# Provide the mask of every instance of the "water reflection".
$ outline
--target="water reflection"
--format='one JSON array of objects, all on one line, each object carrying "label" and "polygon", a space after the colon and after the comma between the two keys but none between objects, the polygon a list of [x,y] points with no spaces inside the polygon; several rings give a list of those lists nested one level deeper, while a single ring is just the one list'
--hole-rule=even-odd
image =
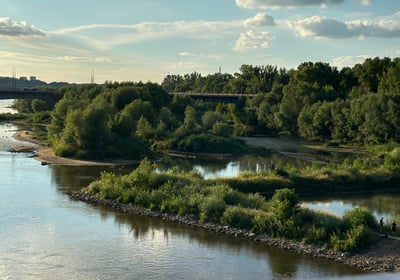
[{"label": "water reflection", "polygon": [[132,166],[73,166],[51,165],[50,167],[52,171],[52,179],[54,183],[60,191],[72,191],[79,190],[83,188],[88,186],[91,182],[100,178],[102,172],[111,172],[122,175],[130,172],[136,167]]},{"label": "water reflection", "polygon": [[166,156],[158,165],[158,170],[163,171],[168,170],[173,167],[176,167],[180,170],[188,172],[194,169],[198,171],[204,178],[229,177],[233,177],[237,176],[242,172],[263,173],[271,171],[271,168],[283,168],[289,165],[292,166],[302,167],[310,165],[311,163],[297,159],[286,157],[279,154],[271,154],[273,155],[263,157],[254,155],[255,156],[244,156],[237,158],[220,159],[218,158],[183,158]]},{"label": "water reflection", "polygon": [[341,216],[348,210],[357,207],[365,207],[371,210],[377,219],[383,216],[386,220],[399,214],[400,212],[400,194],[398,193],[390,193],[386,194],[357,195],[336,196],[326,197],[303,198],[303,206],[316,210],[327,212],[336,215]]},{"label": "water reflection", "polygon": [[[158,244],[158,248],[167,247],[176,254],[181,256],[187,258],[187,262],[182,265],[191,265],[192,257],[188,255],[191,248],[197,248],[196,262],[207,263],[210,261],[215,262],[210,266],[217,265],[219,270],[227,272],[242,268],[226,267],[230,265],[230,258],[233,263],[240,262],[240,267],[245,267],[254,274],[252,279],[301,279],[306,275],[314,277],[328,275],[357,275],[364,274],[363,272],[342,266],[338,264],[325,260],[316,259],[302,256],[275,248],[263,244],[212,233],[201,229],[194,229],[185,225],[174,224],[157,219],[125,214],[123,213],[116,213],[111,209],[105,207],[97,206],[95,207],[99,212],[103,221],[111,219],[117,224],[119,228],[126,228],[129,237],[141,242],[150,242]],[[219,263],[218,255],[222,252],[226,253],[224,263]],[[239,271],[235,271],[232,275],[232,279],[238,279]],[[189,245],[180,242],[186,239]],[[222,278],[231,279],[226,275],[222,275]],[[252,255],[251,262],[246,256]],[[258,262],[253,262],[255,258]]]}]

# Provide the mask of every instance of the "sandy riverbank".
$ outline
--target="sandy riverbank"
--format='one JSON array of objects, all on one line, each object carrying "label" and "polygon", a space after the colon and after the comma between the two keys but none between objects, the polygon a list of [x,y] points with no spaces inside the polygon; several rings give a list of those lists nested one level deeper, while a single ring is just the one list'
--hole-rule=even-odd
[{"label": "sandy riverbank", "polygon": [[34,138],[34,132],[27,130],[19,130],[14,133],[13,138],[19,141],[26,142],[26,144],[19,145],[15,146],[10,149],[11,152],[35,152],[34,158],[39,161],[44,165],[51,164],[59,165],[80,166],[104,166],[125,165],[129,165],[138,163],[138,161],[132,160],[120,160],[98,161],[89,161],[81,160],[70,158],[60,157],[55,155],[52,148],[48,146],[44,143]]}]

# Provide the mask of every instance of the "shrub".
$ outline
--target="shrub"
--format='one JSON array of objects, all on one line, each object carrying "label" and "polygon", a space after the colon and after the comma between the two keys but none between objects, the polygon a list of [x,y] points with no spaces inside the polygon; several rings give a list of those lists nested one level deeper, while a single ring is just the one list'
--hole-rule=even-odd
[{"label": "shrub", "polygon": [[270,205],[270,211],[276,215],[278,219],[283,220],[291,218],[295,214],[299,208],[299,196],[295,193],[294,189],[290,189],[284,188],[286,189],[280,189],[276,190],[271,200]]},{"label": "shrub", "polygon": [[236,190],[230,189],[225,192],[224,198],[225,202],[229,205],[239,205],[246,208],[250,208],[261,209],[266,208],[266,201],[264,197],[257,193],[253,194],[245,194]]},{"label": "shrub", "polygon": [[348,252],[354,252],[371,245],[375,243],[377,239],[376,235],[368,228],[363,225],[358,225],[358,226],[351,228],[347,232],[340,234],[332,234],[330,241],[330,246],[336,250],[340,250]]},{"label": "shrub", "polygon": [[237,228],[250,230],[253,226],[254,211],[252,210],[236,206],[232,206],[226,208],[221,219],[222,224],[232,226]]},{"label": "shrub", "polygon": [[395,148],[389,153],[385,156],[385,164],[390,165],[396,165],[400,164],[400,148],[398,147],[396,148]]},{"label": "shrub", "polygon": [[221,198],[213,196],[209,197],[205,197],[201,204],[200,205],[200,222],[208,222],[219,223],[226,206],[225,201]]},{"label": "shrub", "polygon": [[343,222],[347,224],[352,228],[362,225],[373,230],[377,230],[378,228],[378,224],[375,218],[371,212],[367,209],[362,207],[360,209],[359,207],[346,211],[343,217]]},{"label": "shrub", "polygon": [[276,236],[277,229],[276,218],[274,214],[270,212],[267,212],[259,210],[255,210],[254,212],[253,223],[253,232],[257,233],[258,234],[267,234],[272,236]]},{"label": "shrub", "polygon": [[315,225],[310,225],[312,226],[306,227],[303,239],[302,241],[305,243],[309,243],[322,245],[329,241],[329,236],[327,233],[326,229],[323,227],[319,227]]}]

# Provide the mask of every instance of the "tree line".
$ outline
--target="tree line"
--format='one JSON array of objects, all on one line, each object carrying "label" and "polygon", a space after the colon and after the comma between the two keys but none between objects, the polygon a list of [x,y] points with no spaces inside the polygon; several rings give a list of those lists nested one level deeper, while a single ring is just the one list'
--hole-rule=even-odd
[{"label": "tree line", "polygon": [[277,134],[298,136],[311,140],[350,142],[369,144],[385,143],[389,141],[399,142],[400,133],[399,111],[400,79],[400,58],[382,58],[377,57],[367,59],[361,64],[357,64],[353,67],[346,67],[339,70],[327,63],[317,62],[306,62],[301,64],[295,69],[288,70],[269,65],[263,66],[242,65],[239,72],[232,75],[218,73],[208,75],[204,77],[197,73],[181,75],[167,75],[161,84],[168,92],[231,93],[257,94],[256,98],[244,100],[236,104],[235,110],[240,113],[235,115],[234,123],[248,129],[235,130],[239,133]]},{"label": "tree line", "polygon": [[[339,70],[324,62],[304,62],[295,69],[279,69],[275,66],[261,66],[241,65],[240,72],[232,75],[219,73],[203,76],[197,73],[182,75],[167,75],[161,84],[137,82],[106,82],[102,84],[67,85],[57,91],[59,99],[53,105],[40,100],[20,100],[14,105],[20,112],[31,113],[34,120],[48,122],[48,140],[58,155],[85,158],[103,158],[107,157],[140,158],[160,150],[178,150],[184,152],[237,153],[245,149],[245,145],[234,136],[269,135],[282,135],[335,143],[379,144],[392,142],[400,143],[400,58],[377,58],[367,59],[361,64]],[[189,94],[178,94],[171,97],[169,92],[201,92],[257,94],[251,98],[242,97],[237,102],[228,104],[204,102],[192,99]]]}]

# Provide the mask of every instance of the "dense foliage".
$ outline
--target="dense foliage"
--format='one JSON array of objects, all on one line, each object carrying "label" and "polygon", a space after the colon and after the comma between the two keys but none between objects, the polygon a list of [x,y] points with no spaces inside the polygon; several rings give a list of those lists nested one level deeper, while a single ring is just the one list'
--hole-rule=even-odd
[{"label": "dense foliage", "polygon": [[97,196],[103,199],[111,199],[120,202],[156,211],[181,215],[189,215],[197,219],[202,223],[209,222],[226,225],[251,231],[257,234],[265,234],[276,237],[281,237],[333,248],[346,251],[354,251],[372,244],[377,240],[373,231],[378,230],[377,222],[371,213],[363,208],[356,208],[347,212],[342,219],[331,215],[313,211],[300,207],[300,201],[294,190],[286,188],[276,190],[271,199],[267,200],[259,194],[245,194],[233,189],[225,184],[218,184],[203,179],[194,171],[187,173],[180,172],[173,168],[166,172],[159,173],[154,170],[148,160],[143,160],[138,168],[126,175],[121,176],[113,173],[102,173],[101,178],[91,183],[85,191],[88,194]]},{"label": "dense foliage", "polygon": [[233,115],[236,126],[236,133],[241,134],[251,132],[256,132],[266,134],[278,133],[284,135],[298,136],[312,140],[333,140],[341,142],[354,142],[366,144],[385,143],[389,141],[400,142],[400,82],[400,59],[376,58],[366,59],[364,63],[338,70],[326,63],[319,62],[315,63],[307,62],[300,64],[297,69],[293,70],[278,69],[272,65],[262,66],[241,65],[240,72],[233,75],[217,73],[204,77],[197,73],[183,75],[167,75],[162,84],[170,92],[201,92],[258,94],[253,98],[234,105]]},{"label": "dense foliage", "polygon": [[243,142],[232,138],[232,129],[226,116],[216,110],[217,104],[206,104],[202,102],[196,102],[188,96],[179,96],[171,97],[161,86],[151,83],[107,83],[103,85],[91,85],[69,86],[61,89],[63,97],[55,106],[51,113],[51,121],[48,127],[48,138],[57,155],[84,158],[100,159],[113,157],[134,159],[138,159],[152,155],[152,152],[162,150],[178,150],[183,152],[224,153],[237,153],[244,150],[245,146]]}]

